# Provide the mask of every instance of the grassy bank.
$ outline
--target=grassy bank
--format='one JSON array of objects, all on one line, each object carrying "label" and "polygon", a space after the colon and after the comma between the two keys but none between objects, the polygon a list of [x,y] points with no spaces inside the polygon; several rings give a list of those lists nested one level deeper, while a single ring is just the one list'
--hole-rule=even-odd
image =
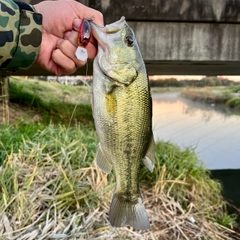
[{"label": "grassy bank", "polygon": [[71,87],[73,86],[62,85],[58,83],[51,83],[30,79],[25,80],[19,77],[11,77],[10,80],[9,90],[10,98],[10,102],[29,107],[35,109],[42,115],[41,122],[47,124],[51,122],[56,123],[60,123],[69,124],[71,118],[71,123],[75,124],[80,122],[89,125],[89,124],[93,126],[93,120],[91,111],[90,100],[90,95],[88,87],[79,86]]},{"label": "grassy bank", "polygon": [[[27,126],[1,126],[1,130],[6,130],[15,134],[18,127],[25,128],[28,134],[12,144],[11,150],[7,154],[4,165],[0,171],[0,237],[7,237],[4,239],[21,239],[42,239],[58,237],[69,239],[89,239],[99,238],[104,239],[108,236],[135,239],[160,239],[175,239],[179,236],[183,239],[193,239],[197,236],[206,239],[230,239],[234,236],[235,216],[227,213],[226,204],[221,195],[221,185],[210,178],[208,171],[201,166],[193,151],[187,149],[183,151],[169,143],[161,142],[156,145],[156,163],[154,172],[150,173],[143,165],[141,172],[141,189],[151,222],[151,231],[135,231],[126,227],[119,229],[110,227],[107,218],[111,197],[113,193],[115,180],[113,174],[106,176],[95,166],[94,159],[97,143],[97,138],[94,131],[86,130],[76,126],[68,128],[61,125],[49,125],[39,129],[37,125]],[[18,149],[14,149],[15,143],[19,144]]]},{"label": "grassy bank", "polygon": [[184,88],[182,87],[152,87],[151,89],[151,93],[159,93],[174,92],[178,92],[183,91]]},{"label": "grassy bank", "polygon": [[202,101],[207,103],[216,104],[223,104],[229,107],[234,108],[240,110],[240,96],[236,93],[239,91],[240,87],[235,86],[233,87],[226,87],[212,88],[208,87],[200,88],[191,88],[189,87],[183,90],[181,94],[182,94],[182,96],[190,99],[196,101]]},{"label": "grassy bank", "polygon": [[[98,142],[94,128],[90,125],[78,123],[68,126],[68,120],[65,124],[40,122],[27,124],[21,121],[11,125],[0,125],[0,157],[4,160],[4,164],[0,169],[0,239],[7,239],[93,239],[192,239],[236,239],[240,237],[234,230],[236,223],[235,215],[227,214],[227,204],[221,194],[221,185],[217,182],[212,180],[209,173],[200,163],[194,152],[190,149],[182,150],[169,142],[159,142],[156,146],[156,162],[154,172],[150,173],[143,165],[140,172],[141,190],[151,224],[151,229],[146,231],[137,231],[127,227],[117,229],[110,226],[108,220],[108,212],[115,183],[114,174],[105,175],[95,165],[94,159]],[[67,119],[69,115],[65,117],[63,110],[62,117]],[[42,110],[39,107],[40,115]]]}]

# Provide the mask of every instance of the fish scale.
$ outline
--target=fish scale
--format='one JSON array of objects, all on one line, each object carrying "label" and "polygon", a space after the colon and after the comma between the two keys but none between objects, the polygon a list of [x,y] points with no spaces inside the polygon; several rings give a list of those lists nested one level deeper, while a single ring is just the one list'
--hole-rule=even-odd
[{"label": "fish scale", "polygon": [[148,217],[141,196],[139,188],[139,173],[142,160],[147,168],[152,172],[154,163],[154,143],[152,131],[152,103],[148,79],[143,61],[133,31],[128,25],[123,17],[118,21],[102,28],[91,22],[92,28],[92,33],[98,42],[98,53],[94,61],[93,88],[93,114],[97,133],[100,141],[96,156],[96,160],[97,164],[105,173],[109,173],[113,167],[116,178],[116,187],[110,208],[109,219],[112,226],[119,227],[126,225],[130,225],[137,229],[146,229],[150,227]]}]

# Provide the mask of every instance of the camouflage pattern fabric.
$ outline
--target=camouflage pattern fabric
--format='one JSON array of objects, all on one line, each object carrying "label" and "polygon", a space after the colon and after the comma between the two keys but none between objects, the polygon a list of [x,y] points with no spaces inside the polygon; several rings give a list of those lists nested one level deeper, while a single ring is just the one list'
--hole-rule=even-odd
[{"label": "camouflage pattern fabric", "polygon": [[26,69],[30,67],[35,61],[38,55],[40,49],[42,34],[42,15],[31,11],[20,9],[16,3],[11,0],[0,0],[0,72],[4,72],[15,71],[21,69]]}]

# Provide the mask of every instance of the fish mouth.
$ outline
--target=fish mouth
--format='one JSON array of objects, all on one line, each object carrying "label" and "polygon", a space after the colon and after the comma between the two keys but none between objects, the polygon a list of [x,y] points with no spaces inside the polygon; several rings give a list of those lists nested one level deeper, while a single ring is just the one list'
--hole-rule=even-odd
[{"label": "fish mouth", "polygon": [[[102,73],[112,84],[112,86],[116,86],[123,87],[128,86],[138,75],[138,71],[134,65],[130,62],[119,61],[113,58],[113,59],[109,56],[105,57],[109,50],[114,44],[114,36],[111,37],[111,34],[116,34],[115,40],[121,37],[121,31],[127,27],[127,24],[125,20],[125,17],[121,17],[121,19],[104,27],[98,25],[92,21],[90,21],[93,36],[97,41],[99,46],[98,50],[99,52],[97,61],[95,61]],[[124,69],[129,72],[129,77],[123,79],[122,74]]]},{"label": "fish mouth", "polygon": [[107,39],[106,35],[108,34],[112,34],[116,33],[120,31],[124,28],[124,27],[126,23],[124,15],[121,19],[113,23],[107,25],[103,27],[98,25],[92,21],[89,21],[89,22],[91,25],[92,29],[92,33],[94,37],[98,42],[99,45],[103,48],[105,48],[105,45],[107,45]]}]

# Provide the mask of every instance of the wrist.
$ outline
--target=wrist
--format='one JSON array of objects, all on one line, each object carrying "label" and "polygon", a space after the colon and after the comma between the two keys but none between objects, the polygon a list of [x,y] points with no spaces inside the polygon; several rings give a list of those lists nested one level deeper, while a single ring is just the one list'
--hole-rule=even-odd
[{"label": "wrist", "polygon": [[18,30],[19,32],[17,45],[13,54],[13,58],[6,68],[6,69],[10,69],[13,71],[20,69],[27,69],[35,62],[40,50],[41,41],[42,37],[42,15],[35,12],[33,7],[31,5],[21,2],[14,1],[19,9],[19,23]]},{"label": "wrist", "polygon": [[20,10],[24,10],[32,12],[35,12],[33,6],[24,2],[16,1],[14,1],[18,6]]}]

